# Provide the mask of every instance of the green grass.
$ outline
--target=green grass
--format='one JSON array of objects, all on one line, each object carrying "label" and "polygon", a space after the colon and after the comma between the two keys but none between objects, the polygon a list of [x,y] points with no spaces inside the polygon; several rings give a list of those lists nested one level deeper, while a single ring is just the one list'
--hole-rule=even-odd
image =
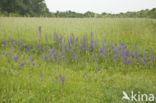
[{"label": "green grass", "polygon": [[[43,55],[37,52],[38,38],[38,27],[41,26],[42,28],[42,37],[41,44],[46,47],[46,45],[55,46],[55,43],[51,41],[48,44],[45,39],[45,34],[52,35],[56,32],[64,38],[69,38],[73,33],[80,38],[84,35],[90,36],[90,34],[92,31],[101,44],[105,37],[109,42],[120,43],[120,40],[127,44],[130,49],[133,49],[134,44],[137,43],[140,52],[144,54],[153,50],[154,54],[156,54],[156,20],[150,19],[120,19],[116,18],[110,19],[109,18],[105,19],[87,18],[82,19],[74,18],[76,19],[66,18],[16,18],[11,17],[7,18],[0,18],[0,102],[5,103],[134,103],[126,100],[122,100],[122,91],[126,91],[129,95],[130,91],[145,93],[149,94],[152,93],[156,96],[156,65],[155,67],[156,59],[153,66],[143,65],[132,65],[128,66],[117,62],[117,64],[108,60],[98,64],[94,62],[88,62],[84,59],[78,63],[63,63],[59,64],[54,62],[43,62]],[[28,54],[25,53],[17,47],[13,47],[9,43],[6,48],[2,44],[3,40],[7,40],[8,43],[11,36],[16,41],[25,40],[25,43],[31,45],[34,49]],[[12,48],[14,51],[14,55],[20,55],[19,61],[25,60],[26,63],[30,61],[29,57],[32,55],[34,59],[35,66],[31,67],[27,65],[22,68],[19,65],[19,63],[12,60],[12,57],[10,57]],[[59,76],[61,73],[65,78],[64,84],[62,84],[61,80],[56,81],[56,76]],[[42,63],[41,67],[38,67],[37,63]],[[99,71],[96,71],[96,66],[99,66]],[[43,74],[43,82],[41,79],[41,74]],[[8,52],[9,57],[4,56]],[[148,103],[144,101],[143,103]]]}]

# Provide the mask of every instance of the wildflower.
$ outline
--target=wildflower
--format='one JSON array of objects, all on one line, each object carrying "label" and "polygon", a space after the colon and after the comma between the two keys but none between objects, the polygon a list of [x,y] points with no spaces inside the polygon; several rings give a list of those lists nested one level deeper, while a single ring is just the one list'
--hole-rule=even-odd
[{"label": "wildflower", "polygon": [[73,61],[75,61],[76,55],[75,51],[74,53],[73,51]]},{"label": "wildflower", "polygon": [[114,54],[117,54],[117,51],[115,49]]},{"label": "wildflower", "polygon": [[13,45],[13,39],[11,38],[10,37],[11,45]]},{"label": "wildflower", "polygon": [[41,51],[42,48],[41,45],[39,43],[38,47]]},{"label": "wildflower", "polygon": [[34,62],[33,64],[32,62],[32,66],[35,66]]},{"label": "wildflower", "polygon": [[62,85],[63,85],[65,81],[65,77],[60,74],[60,79],[62,83]]},{"label": "wildflower", "polygon": [[129,65],[131,63],[129,59],[128,62]]},{"label": "wildflower", "polygon": [[119,58],[119,55],[117,53],[116,58]]},{"label": "wildflower", "polygon": [[5,47],[7,44],[7,43],[4,39],[3,44]]},{"label": "wildflower", "polygon": [[117,46],[117,43],[115,43],[115,46]]},{"label": "wildflower", "polygon": [[138,58],[142,55],[139,53],[138,56]]},{"label": "wildflower", "polygon": [[99,68],[97,66],[96,69],[97,73],[99,70]]},{"label": "wildflower", "polygon": [[87,76],[87,74],[88,73],[84,72],[84,76]]},{"label": "wildflower", "polygon": [[154,61],[154,54],[152,52],[151,57],[153,63]]},{"label": "wildflower", "polygon": [[147,59],[145,58],[144,57],[144,62],[147,63]]},{"label": "wildflower", "polygon": [[127,45],[125,45],[124,48],[127,49]]},{"label": "wildflower", "polygon": [[30,58],[31,63],[32,62],[34,61],[34,60],[32,56]]},{"label": "wildflower", "polygon": [[58,81],[58,76],[56,76],[56,85]]},{"label": "wildflower", "polygon": [[20,64],[20,67],[23,68],[24,67],[24,63]]},{"label": "wildflower", "polygon": [[113,43],[111,46],[112,49],[114,49]]},{"label": "wildflower", "polygon": [[78,42],[78,36],[76,39],[76,42]]},{"label": "wildflower", "polygon": [[143,63],[142,62],[139,58],[139,64]]},{"label": "wildflower", "polygon": [[41,67],[41,63],[37,66],[40,68]]},{"label": "wildflower", "polygon": [[26,50],[27,54],[30,50],[29,46],[27,45],[26,44],[27,52]]},{"label": "wildflower", "polygon": [[17,56],[15,57],[12,58],[17,62],[19,57]]},{"label": "wildflower", "polygon": [[48,60],[47,59],[46,55],[45,57],[44,55],[44,61]]},{"label": "wildflower", "polygon": [[100,51],[101,53],[105,54],[105,45]]},{"label": "wildflower", "polygon": [[131,52],[131,55],[134,59],[135,57],[135,56],[133,52]]}]

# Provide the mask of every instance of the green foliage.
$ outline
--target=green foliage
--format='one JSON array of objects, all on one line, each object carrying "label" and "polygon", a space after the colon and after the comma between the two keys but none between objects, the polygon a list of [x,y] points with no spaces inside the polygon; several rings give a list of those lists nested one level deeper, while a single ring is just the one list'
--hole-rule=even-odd
[{"label": "green foliage", "polygon": [[[0,3],[0,7],[2,12],[6,12],[10,15],[11,12],[11,15],[14,14],[13,16],[15,15],[16,17],[16,14],[20,14],[18,16],[20,15],[21,16],[28,16],[26,15],[33,16],[40,16],[45,15],[43,16],[48,16],[49,12],[49,11],[44,1],[45,0],[1,0]],[[8,16],[7,14],[6,16]]]}]

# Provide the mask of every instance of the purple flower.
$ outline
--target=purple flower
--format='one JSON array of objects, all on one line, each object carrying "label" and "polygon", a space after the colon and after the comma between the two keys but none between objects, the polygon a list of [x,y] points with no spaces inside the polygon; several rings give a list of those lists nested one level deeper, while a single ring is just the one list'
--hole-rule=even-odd
[{"label": "purple flower", "polygon": [[65,81],[65,77],[60,74],[60,79],[62,83],[62,85],[63,85]]},{"label": "purple flower", "polygon": [[116,58],[119,58],[119,55],[117,53]]},{"label": "purple flower", "polygon": [[119,47],[117,47],[117,48],[119,52],[121,48]]},{"label": "purple flower", "polygon": [[135,58],[135,54],[132,52],[131,51],[131,55],[134,59]]},{"label": "purple flower", "polygon": [[32,62],[32,66],[35,66],[34,62],[33,64]]},{"label": "purple flower", "polygon": [[76,39],[76,42],[78,42],[78,36]]},{"label": "purple flower", "polygon": [[88,76],[86,72],[84,72],[84,76]]},{"label": "purple flower", "polygon": [[25,52],[29,52],[30,50],[29,46],[27,45],[26,44],[27,51]]},{"label": "purple flower", "polygon": [[65,57],[65,51],[63,49],[62,54],[62,56]]},{"label": "purple flower", "polygon": [[153,63],[154,61],[154,54],[152,52],[151,57]]},{"label": "purple flower", "polygon": [[142,55],[139,53],[138,56],[138,58]]},{"label": "purple flower", "polygon": [[127,45],[125,45],[124,48],[127,49]]},{"label": "purple flower", "polygon": [[30,58],[31,63],[32,62],[34,61],[34,60],[32,56]]},{"label": "purple flower", "polygon": [[41,63],[37,66],[40,68],[41,67]]},{"label": "purple flower", "polygon": [[17,62],[19,57],[17,56],[15,57],[12,58]]},{"label": "purple flower", "polygon": [[41,45],[39,43],[38,47],[41,51],[42,48]]},{"label": "purple flower", "polygon": [[113,43],[111,46],[112,49],[114,49]]},{"label": "purple flower", "polygon": [[124,50],[122,54],[122,56],[126,56],[127,52],[127,50]]},{"label": "purple flower", "polygon": [[45,57],[44,55],[44,61],[48,60],[47,59],[46,55]]},{"label": "purple flower", "polygon": [[24,67],[24,63],[20,64],[20,67],[23,68]]},{"label": "purple flower", "polygon": [[143,61],[139,60],[139,64],[143,63],[141,62]]},{"label": "purple flower", "polygon": [[97,66],[96,69],[97,73],[99,70],[99,68]]},{"label": "purple flower", "polygon": [[56,76],[56,85],[58,81],[58,76]]},{"label": "purple flower", "polygon": [[105,46],[99,51],[105,55],[106,54],[105,50]]},{"label": "purple flower", "polygon": [[145,58],[144,57],[144,62],[147,63],[147,59]]},{"label": "purple flower", "polygon": [[115,49],[114,54],[117,54],[117,51]]},{"label": "purple flower", "polygon": [[115,46],[117,46],[117,43],[115,43]]},{"label": "purple flower", "polygon": [[131,63],[129,59],[128,62],[129,65]]},{"label": "purple flower", "polygon": [[124,59],[124,64],[127,64],[127,56],[125,56]]},{"label": "purple flower", "polygon": [[74,53],[73,51],[73,61],[75,61],[76,55],[75,51]]},{"label": "purple flower", "polygon": [[5,47],[7,44],[7,43],[4,39],[3,44]]},{"label": "purple flower", "polygon": [[13,45],[13,39],[11,38],[10,37],[11,45]]}]

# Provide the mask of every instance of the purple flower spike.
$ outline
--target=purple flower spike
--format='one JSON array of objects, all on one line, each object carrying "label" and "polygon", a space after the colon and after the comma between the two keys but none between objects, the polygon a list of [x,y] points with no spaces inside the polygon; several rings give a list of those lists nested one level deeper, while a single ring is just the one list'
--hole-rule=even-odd
[{"label": "purple flower spike", "polygon": [[119,55],[116,55],[116,58],[119,58]]},{"label": "purple flower spike", "polygon": [[37,66],[40,68],[41,67],[41,63]]},{"label": "purple flower spike", "polygon": [[56,85],[58,81],[58,76],[56,76]]},{"label": "purple flower spike", "polygon": [[105,45],[100,51],[101,53],[105,54]]},{"label": "purple flower spike", "polygon": [[131,55],[134,59],[135,58],[135,54],[132,52],[131,51]]},{"label": "purple flower spike", "polygon": [[30,58],[31,63],[32,62],[34,61],[34,60],[32,56]]},{"label": "purple flower spike", "polygon": [[147,59],[145,58],[144,57],[144,62],[147,63]]},{"label": "purple flower spike", "polygon": [[20,67],[23,68],[24,67],[24,63],[20,64]]},{"label": "purple flower spike", "polygon": [[47,59],[46,55],[45,57],[44,55],[44,61],[48,60]]},{"label": "purple flower spike", "polygon": [[97,66],[96,69],[97,73],[99,70],[99,68]]},{"label": "purple flower spike", "polygon": [[117,54],[117,51],[115,49],[114,54]]},{"label": "purple flower spike", "polygon": [[129,65],[131,63],[129,59],[128,62]]},{"label": "purple flower spike", "polygon": [[13,39],[11,38],[10,37],[11,45],[13,45]]},{"label": "purple flower spike", "polygon": [[112,49],[114,49],[113,43],[111,46]]},{"label": "purple flower spike", "polygon": [[27,48],[26,52],[29,52],[30,50],[29,46],[27,44],[26,47]]},{"label": "purple flower spike", "polygon": [[75,61],[76,55],[75,51],[74,53],[73,51],[73,61]]},{"label": "purple flower spike", "polygon": [[124,48],[127,49],[127,45],[125,45]]},{"label": "purple flower spike", "polygon": [[18,59],[18,56],[14,57],[13,58],[17,63]]},{"label": "purple flower spike", "polygon": [[7,43],[4,39],[3,44],[5,47],[7,44]]},{"label": "purple flower spike", "polygon": [[142,55],[139,53],[138,56],[139,57]]}]

